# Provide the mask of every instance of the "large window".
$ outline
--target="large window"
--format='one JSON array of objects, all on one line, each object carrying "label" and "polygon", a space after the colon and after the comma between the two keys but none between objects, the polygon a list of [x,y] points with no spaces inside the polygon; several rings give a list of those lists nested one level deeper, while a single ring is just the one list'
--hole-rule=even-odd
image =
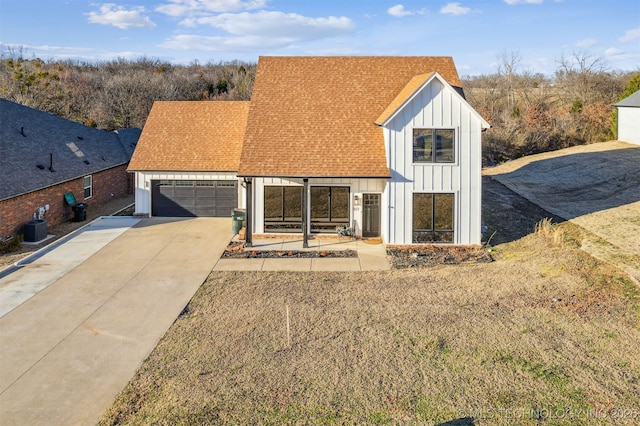
[{"label": "large window", "polygon": [[453,163],[455,160],[455,133],[453,129],[413,129],[413,162],[436,163]]},{"label": "large window", "polygon": [[336,226],[349,226],[349,207],[350,187],[329,187],[313,186],[310,188],[311,208],[311,232],[335,232]]},{"label": "large window", "polygon": [[83,178],[84,199],[88,199],[92,197],[92,177],[93,176],[89,175]]},{"label": "large window", "polygon": [[415,193],[413,196],[413,230],[412,243],[449,243],[453,242],[454,234],[454,194]]},{"label": "large window", "polygon": [[302,187],[288,186],[265,186],[264,191],[264,210],[265,232],[302,232]]}]

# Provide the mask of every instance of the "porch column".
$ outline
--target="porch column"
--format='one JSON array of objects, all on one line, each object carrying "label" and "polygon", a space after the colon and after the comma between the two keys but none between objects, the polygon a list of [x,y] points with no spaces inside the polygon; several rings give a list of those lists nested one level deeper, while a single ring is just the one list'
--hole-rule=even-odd
[{"label": "porch column", "polygon": [[246,186],[246,229],[245,244],[248,248],[252,246],[252,178],[244,178]]},{"label": "porch column", "polygon": [[307,224],[308,222],[307,218],[308,214],[307,212],[308,184],[308,178],[304,178],[303,181],[302,209],[302,220],[303,242],[303,248],[308,248],[308,228]]}]

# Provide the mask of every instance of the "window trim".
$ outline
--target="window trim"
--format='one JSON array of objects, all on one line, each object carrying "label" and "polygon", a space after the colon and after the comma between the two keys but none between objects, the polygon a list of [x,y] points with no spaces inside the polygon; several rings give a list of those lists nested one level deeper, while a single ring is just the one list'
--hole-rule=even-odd
[{"label": "window trim", "polygon": [[[412,192],[411,225],[411,240],[412,244],[455,244],[456,240],[456,211],[457,197],[455,192]],[[432,210],[431,215],[432,229],[417,229],[414,227],[415,215],[415,195],[431,195],[431,206]],[[436,209],[436,204],[435,200],[437,195],[450,195],[452,198],[452,208],[451,212],[452,228],[448,229],[436,229],[436,217],[435,213]],[[427,234],[435,235],[447,233],[451,233],[451,241],[440,241],[433,239],[430,241],[416,242],[414,236],[415,232],[421,232]]]},{"label": "window trim", "polygon": [[[285,193],[285,188],[299,188],[301,195],[301,202],[303,198],[303,187],[295,185],[279,185],[264,185],[263,190],[263,201],[262,216],[264,231],[266,233],[295,233],[302,232],[302,214],[303,210],[301,206],[300,220],[288,220],[285,214],[285,206],[286,202]],[[279,188],[281,192],[281,203],[280,210],[281,214],[279,220],[267,220],[266,211],[266,193],[267,188]]]},{"label": "window trim", "polygon": [[[353,194],[351,185],[335,184],[320,184],[310,185],[309,190],[309,207],[308,211],[309,217],[309,228],[311,233],[335,233],[335,226],[345,226],[349,227],[352,222],[352,196]],[[313,215],[313,210],[312,197],[311,193],[313,188],[329,188],[329,194],[328,213],[329,215],[328,220],[314,220]],[[335,188],[343,188],[348,190],[347,197],[347,217],[346,221],[334,221],[332,215],[332,204],[333,190]]]},{"label": "window trim", "polygon": [[[412,165],[453,165],[457,164],[458,158],[457,154],[458,152],[458,133],[457,128],[453,127],[412,127],[411,144],[412,149],[411,154]],[[431,156],[431,161],[418,161],[416,160],[414,143],[416,138],[415,133],[416,130],[431,131],[432,140],[435,140],[435,135],[437,131],[449,131],[453,132],[453,142],[452,146],[453,152],[453,159],[450,161],[437,161],[436,150],[436,145],[432,143]]]},{"label": "window trim", "polygon": [[[84,201],[93,197],[93,182],[92,175],[87,175],[83,177],[83,191]],[[87,177],[89,179],[89,183],[87,186],[86,183]],[[89,190],[89,196],[86,195],[87,189]]]}]

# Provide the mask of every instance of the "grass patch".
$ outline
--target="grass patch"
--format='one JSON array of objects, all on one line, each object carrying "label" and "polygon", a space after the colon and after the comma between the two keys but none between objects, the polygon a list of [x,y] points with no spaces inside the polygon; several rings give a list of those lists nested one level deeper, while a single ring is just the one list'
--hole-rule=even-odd
[{"label": "grass patch", "polygon": [[[213,272],[100,422],[104,424],[435,424],[457,420],[461,424],[595,424],[610,424],[612,413],[627,413],[616,419],[616,424],[637,424],[638,418],[632,416],[640,393],[640,314],[634,309],[638,293],[630,289],[624,273],[583,253],[578,247],[579,233],[570,223],[548,226],[525,238],[495,247],[496,259],[493,263],[449,265],[365,273],[303,273]],[[290,312],[291,347],[286,338],[286,306]]]},{"label": "grass patch", "polygon": [[0,241],[0,254],[11,253],[17,251],[21,248],[21,244],[23,241],[23,234],[19,234],[7,240]]}]

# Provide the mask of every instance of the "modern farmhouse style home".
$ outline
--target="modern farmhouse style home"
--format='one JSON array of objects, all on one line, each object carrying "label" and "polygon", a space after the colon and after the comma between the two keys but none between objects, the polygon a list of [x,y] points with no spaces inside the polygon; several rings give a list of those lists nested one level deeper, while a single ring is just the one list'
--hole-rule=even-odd
[{"label": "modern farmhouse style home", "polygon": [[293,233],[302,235],[305,242],[309,234],[335,233],[337,227],[346,228],[359,237],[380,237],[388,244],[450,243],[470,246],[481,243],[481,135],[489,125],[465,100],[455,65],[451,57],[260,57],[251,102],[156,102],[152,110],[128,169],[136,173],[136,214],[159,216],[229,216],[233,207],[247,208],[247,242],[255,235]]}]

